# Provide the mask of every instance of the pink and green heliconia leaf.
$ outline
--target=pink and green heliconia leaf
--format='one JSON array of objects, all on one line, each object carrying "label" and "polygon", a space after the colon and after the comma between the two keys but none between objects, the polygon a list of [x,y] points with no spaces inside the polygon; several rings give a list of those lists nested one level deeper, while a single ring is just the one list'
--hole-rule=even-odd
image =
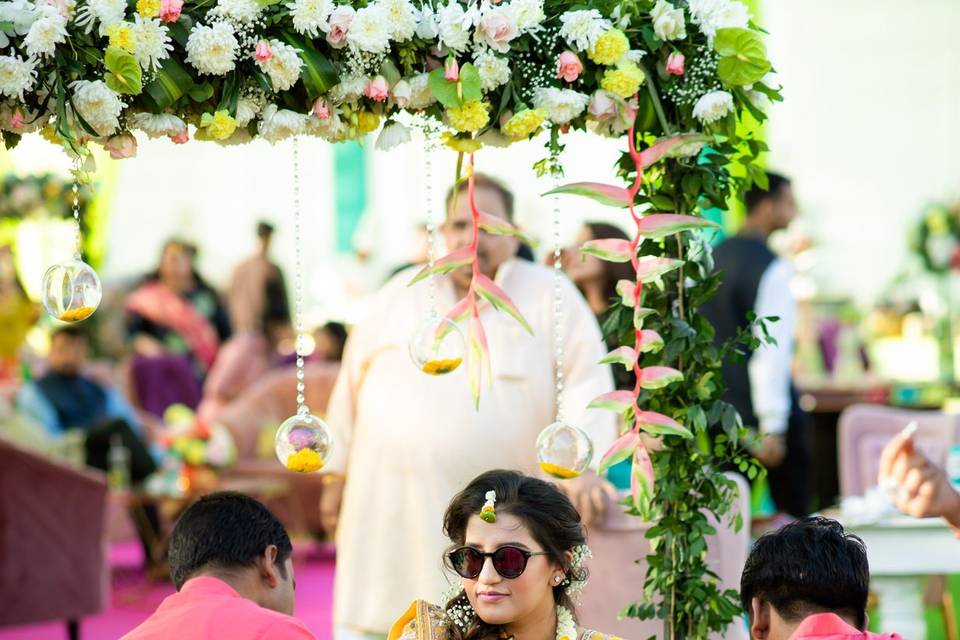
[{"label": "pink and green heliconia leaf", "polygon": [[620,297],[623,305],[631,308],[635,305],[634,296],[636,288],[636,283],[630,280],[622,279],[617,282],[616,286],[616,290]]},{"label": "pink and green heliconia leaf", "polygon": [[517,226],[499,217],[481,211],[479,214],[479,225],[482,230],[490,234],[514,236],[535,247],[537,243]]},{"label": "pink and green heliconia leaf", "polygon": [[434,274],[439,275],[448,273],[466,265],[471,264],[474,259],[474,255],[469,246],[456,250],[442,257],[435,261],[432,267],[428,265],[421,270],[407,286],[411,286]]},{"label": "pink and green heliconia leaf", "polygon": [[640,163],[642,168],[646,168],[654,164],[666,155],[680,147],[692,144],[700,144],[710,139],[702,134],[682,134],[662,139],[640,153]]},{"label": "pink and green heliconia leaf", "polygon": [[599,464],[598,474],[603,476],[610,467],[619,463],[632,456],[638,444],[640,444],[640,435],[634,430],[630,430],[629,432],[618,438],[608,450],[603,455]]},{"label": "pink and green heliconia leaf", "polygon": [[655,480],[653,465],[649,453],[641,441],[636,447],[633,456],[631,475],[631,494],[634,505],[637,510],[643,511],[646,504],[652,496]]},{"label": "pink and green heliconia leaf", "polygon": [[633,407],[635,402],[635,397],[631,391],[623,390],[617,390],[600,395],[589,403],[588,408],[613,410],[618,413],[622,413]]},{"label": "pink and green heliconia leaf", "polygon": [[634,324],[635,330],[642,330],[642,327],[644,319],[655,312],[655,310],[651,308],[643,307],[639,307],[634,310]]},{"label": "pink and green heliconia leaf", "polygon": [[[471,300],[469,296],[465,296],[453,306],[444,318],[458,325],[466,321],[472,310]],[[454,328],[449,323],[439,323],[436,339],[441,342]]]},{"label": "pink and green heliconia leaf", "polygon": [[698,216],[668,213],[661,213],[657,214],[649,214],[640,220],[637,226],[639,234],[647,239],[658,239],[681,232],[701,228],[715,228],[720,226],[716,223]]},{"label": "pink and green heliconia leaf", "polygon": [[529,333],[533,335],[532,328],[509,297],[508,294],[484,274],[481,273],[476,275],[474,285],[477,294],[492,305],[496,309],[504,311],[510,315]]},{"label": "pink and green heliconia leaf", "polygon": [[636,351],[632,348],[628,346],[622,346],[609,352],[604,358],[599,361],[599,364],[621,364],[628,371],[634,368],[638,356]]},{"label": "pink and green heliconia leaf", "polygon": [[590,182],[578,182],[560,186],[542,195],[560,195],[567,194],[588,197],[604,205],[623,207],[629,206],[632,200],[630,193],[627,189],[619,186]]},{"label": "pink and green heliconia leaf", "polygon": [[492,381],[490,366],[489,350],[483,326],[478,317],[472,316],[469,323],[467,337],[467,358],[469,386],[475,403],[475,408],[479,408],[482,379],[485,377],[489,387]]},{"label": "pink and green heliconia leaf", "polygon": [[645,389],[652,390],[659,389],[683,380],[683,374],[678,370],[670,367],[660,366],[652,366],[640,369],[639,382],[641,387]]},{"label": "pink and green heliconia leaf", "polygon": [[639,259],[639,265],[637,275],[638,280],[642,282],[649,282],[654,280],[673,270],[677,269],[684,264],[683,260],[674,259],[649,256],[645,256]]},{"label": "pink and green heliconia leaf", "polygon": [[621,263],[630,261],[632,252],[631,245],[627,239],[608,238],[606,239],[598,239],[589,241],[583,244],[580,249],[581,253],[594,256],[606,261]]},{"label": "pink and green heliconia leaf", "polygon": [[640,353],[655,353],[663,348],[664,344],[664,340],[659,333],[653,330],[643,329],[640,333],[640,339],[636,347],[636,351]]},{"label": "pink and green heliconia leaf", "polygon": [[688,438],[693,436],[692,432],[675,420],[665,415],[656,412],[648,411],[642,411],[636,414],[634,423],[638,429],[656,435],[676,435]]}]

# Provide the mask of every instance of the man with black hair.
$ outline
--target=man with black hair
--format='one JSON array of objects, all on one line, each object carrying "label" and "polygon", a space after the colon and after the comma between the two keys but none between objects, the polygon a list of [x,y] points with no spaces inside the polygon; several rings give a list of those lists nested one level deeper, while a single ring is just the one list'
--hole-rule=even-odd
[{"label": "man with black hair", "polygon": [[164,600],[153,615],[125,636],[122,640],[205,640],[215,638],[228,638],[232,640],[316,640],[305,625],[293,617],[295,582],[291,558],[292,546],[284,527],[265,506],[250,497],[235,492],[220,492],[203,497],[183,513],[171,536],[169,558],[171,577],[178,591]]},{"label": "man with black hair", "polygon": [[[739,233],[714,248],[715,265],[722,279],[716,295],[701,310],[715,328],[717,342],[721,344],[736,337],[749,323],[748,316],[752,311],[759,318],[776,317],[765,325],[775,344],[763,344],[739,360],[729,359],[723,363],[722,372],[726,390],[724,399],[736,408],[746,426],[757,429],[762,437],[754,455],[767,468],[772,497],[779,511],[798,517],[808,515],[810,507],[810,450],[807,418],[798,406],[791,378],[796,322],[796,304],[790,289],[792,270],[789,264],[776,256],[767,244],[770,234],[787,227],[798,212],[790,180],[780,175],[768,172],[768,190],[755,186],[745,194],[746,219]],[[763,333],[754,328],[757,338]]]},{"label": "man with black hair", "polygon": [[869,569],[866,549],[861,539],[844,531],[841,523],[822,517],[807,517],[763,536],[757,541],[746,562],[741,579],[741,603],[748,615],[751,640],[803,640],[816,638],[836,640],[897,640],[897,634],[872,634],[865,631],[867,624],[866,608],[869,589]]}]

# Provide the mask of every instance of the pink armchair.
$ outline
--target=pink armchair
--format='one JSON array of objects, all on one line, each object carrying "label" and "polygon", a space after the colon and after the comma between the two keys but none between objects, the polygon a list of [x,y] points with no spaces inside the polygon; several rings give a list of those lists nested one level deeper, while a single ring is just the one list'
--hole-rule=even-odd
[{"label": "pink armchair", "polygon": [[27,451],[0,439],[0,627],[55,620],[67,621],[70,638],[78,638],[80,618],[101,611],[107,605],[109,580],[104,527],[107,492],[106,480],[102,473],[76,469]]}]

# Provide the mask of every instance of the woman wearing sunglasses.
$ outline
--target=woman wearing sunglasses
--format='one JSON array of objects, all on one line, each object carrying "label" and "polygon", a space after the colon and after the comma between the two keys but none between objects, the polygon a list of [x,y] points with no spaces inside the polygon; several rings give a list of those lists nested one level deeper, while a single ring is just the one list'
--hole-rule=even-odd
[{"label": "woman wearing sunglasses", "polygon": [[505,637],[520,640],[620,640],[577,627],[572,598],[584,585],[587,579],[583,563],[589,555],[579,514],[570,501],[555,485],[511,471],[496,470],[483,473],[451,500],[444,518],[444,531],[453,543],[445,558],[447,566],[462,579],[443,608],[421,601],[415,602],[391,629],[388,640],[498,640]]}]

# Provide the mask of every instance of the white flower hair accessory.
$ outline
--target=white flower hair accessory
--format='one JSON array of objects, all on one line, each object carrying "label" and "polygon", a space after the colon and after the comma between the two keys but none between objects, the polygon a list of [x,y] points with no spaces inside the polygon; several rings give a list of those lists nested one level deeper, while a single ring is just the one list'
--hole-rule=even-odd
[{"label": "white flower hair accessory", "polygon": [[[566,578],[563,583],[565,593],[576,602],[587,583],[584,568],[585,562],[592,557],[592,553],[587,544],[582,544],[573,548],[571,552],[573,556],[571,562]],[[576,579],[571,579],[571,575]]]},{"label": "white flower hair accessory", "polygon": [[491,523],[496,522],[495,504],[496,502],[496,492],[492,490],[485,493],[485,502],[480,512],[479,517],[486,522]]}]

